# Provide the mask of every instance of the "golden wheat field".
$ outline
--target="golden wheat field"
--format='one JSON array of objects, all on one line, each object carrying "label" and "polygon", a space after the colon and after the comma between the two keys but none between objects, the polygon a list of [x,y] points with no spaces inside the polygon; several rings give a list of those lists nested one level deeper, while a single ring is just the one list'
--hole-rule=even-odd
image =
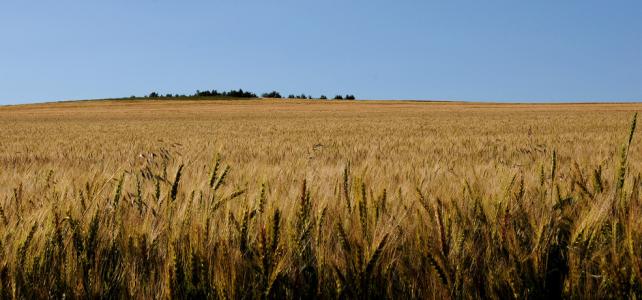
[{"label": "golden wheat field", "polygon": [[159,298],[291,299],[326,298],[356,299],[599,298],[636,298],[642,295],[642,203],[639,195],[642,147],[634,116],[642,104],[489,104],[456,102],[263,100],[191,101],[112,100],[0,106],[0,296],[7,298]]}]

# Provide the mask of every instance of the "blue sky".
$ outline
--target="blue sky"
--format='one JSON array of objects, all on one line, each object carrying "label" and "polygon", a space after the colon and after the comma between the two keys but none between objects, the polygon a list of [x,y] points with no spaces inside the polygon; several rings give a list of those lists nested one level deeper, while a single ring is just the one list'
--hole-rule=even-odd
[{"label": "blue sky", "polygon": [[197,89],[245,89],[260,93],[275,89],[283,94],[304,93],[316,96],[352,93],[362,99],[452,99],[481,101],[642,101],[642,1],[547,1],[377,1],[238,0],[232,1],[122,1],[118,0],[102,1],[29,1],[8,0],[0,2],[0,104],[142,95],[151,92],[191,93]]}]

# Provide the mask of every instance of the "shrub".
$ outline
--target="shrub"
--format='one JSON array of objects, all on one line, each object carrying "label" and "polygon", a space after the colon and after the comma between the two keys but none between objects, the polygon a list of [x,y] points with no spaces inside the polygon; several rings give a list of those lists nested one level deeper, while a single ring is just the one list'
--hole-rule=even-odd
[{"label": "shrub", "polygon": [[282,98],[282,97],[279,92],[273,91],[271,92],[262,94],[262,97],[265,98]]}]

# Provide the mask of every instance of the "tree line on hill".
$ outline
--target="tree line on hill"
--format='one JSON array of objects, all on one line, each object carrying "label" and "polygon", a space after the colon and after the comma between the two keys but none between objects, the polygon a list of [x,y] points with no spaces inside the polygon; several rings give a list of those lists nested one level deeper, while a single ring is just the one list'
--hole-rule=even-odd
[{"label": "tree line on hill", "polygon": [[[218,97],[223,98],[260,98],[254,93],[240,89],[238,90],[223,91],[213,90],[206,90],[202,91],[198,90],[193,94],[189,95],[181,94],[174,94],[168,93],[164,95],[154,91],[142,97],[133,96],[129,97],[133,99],[138,98],[148,98],[152,99],[169,98],[175,99],[178,98],[214,98]],[[291,94],[286,97],[289,99],[315,99],[326,100],[329,98],[324,95],[319,96],[318,98],[314,98],[310,95],[302,94],[298,95]],[[261,94],[261,98],[270,98],[277,99],[286,98],[276,91]],[[344,95],[337,95],[332,98],[334,100],[356,100],[355,96],[351,94]]]}]

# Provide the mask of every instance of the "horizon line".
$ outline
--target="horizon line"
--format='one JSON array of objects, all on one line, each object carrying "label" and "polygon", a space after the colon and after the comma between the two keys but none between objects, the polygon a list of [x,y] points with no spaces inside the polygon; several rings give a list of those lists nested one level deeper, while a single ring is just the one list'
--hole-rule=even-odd
[{"label": "horizon line", "polygon": [[398,102],[455,103],[478,104],[543,104],[541,105],[552,104],[631,104],[642,103],[642,100],[498,100],[472,100],[450,99],[429,99],[407,98],[375,98],[347,100],[345,99],[340,100],[331,98],[325,99],[314,98],[310,99],[296,98],[289,98],[285,97],[279,98],[253,97],[254,98],[232,97],[210,96],[202,97],[194,96],[182,97],[167,97],[151,98],[146,96],[133,98],[129,97],[99,98],[77,99],[49,100],[8,104],[0,104],[0,107],[47,104],[59,104],[77,102],[108,101],[172,101],[176,102],[185,101],[243,101],[262,100],[285,101],[283,102],[294,101],[327,102],[366,102],[377,101]]}]

